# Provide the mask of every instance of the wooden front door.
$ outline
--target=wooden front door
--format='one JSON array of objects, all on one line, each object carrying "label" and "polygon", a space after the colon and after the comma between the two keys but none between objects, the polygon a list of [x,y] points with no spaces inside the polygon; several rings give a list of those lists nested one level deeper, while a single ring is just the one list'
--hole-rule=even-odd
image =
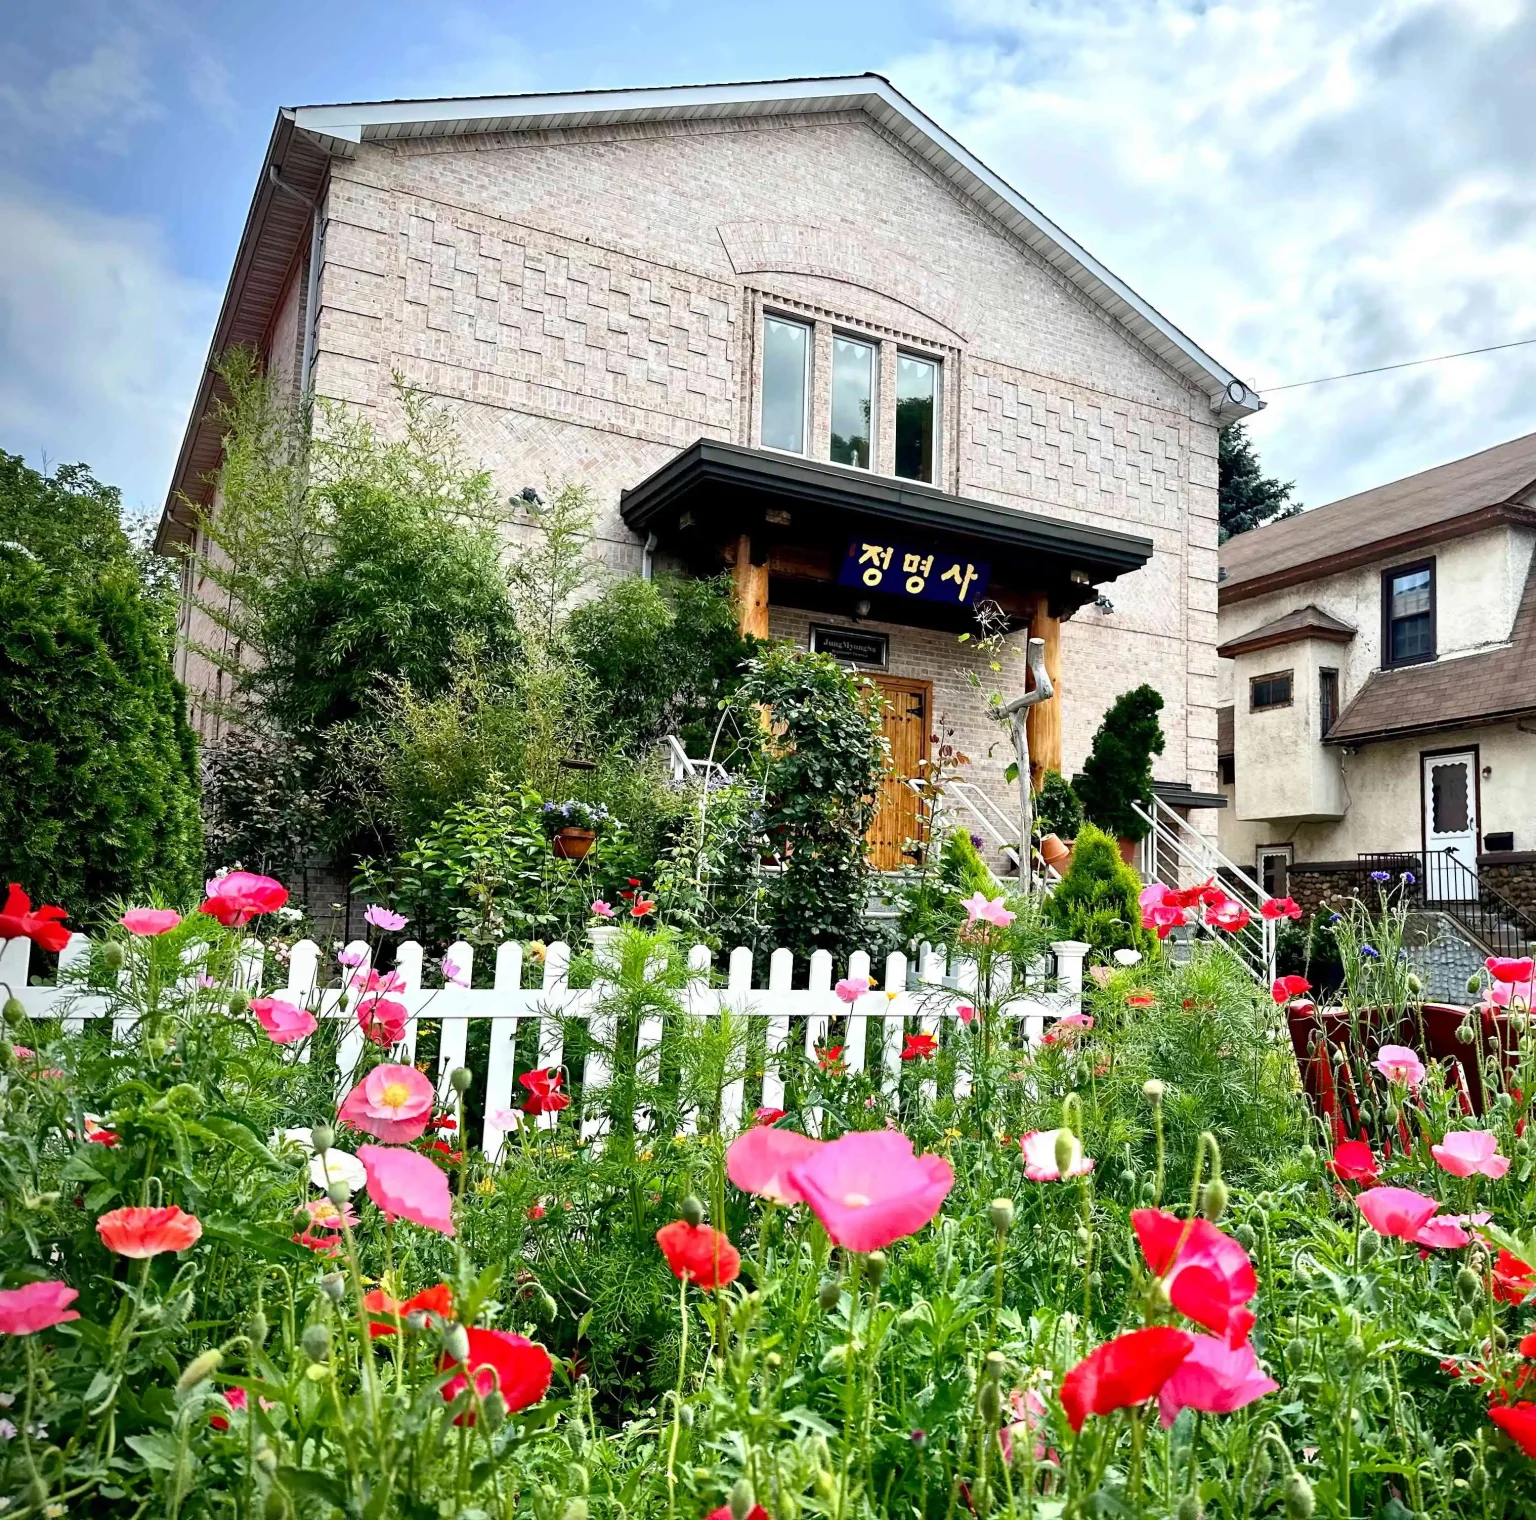
[{"label": "wooden front door", "polygon": [[906,780],[922,778],[922,762],[929,757],[931,713],[931,682],[891,676],[872,677],[886,702],[882,727],[891,751],[891,772],[882,780],[876,815],[869,834],[870,856],[874,869],[891,872],[913,864],[912,858],[903,853],[904,844],[920,834],[920,800]]}]

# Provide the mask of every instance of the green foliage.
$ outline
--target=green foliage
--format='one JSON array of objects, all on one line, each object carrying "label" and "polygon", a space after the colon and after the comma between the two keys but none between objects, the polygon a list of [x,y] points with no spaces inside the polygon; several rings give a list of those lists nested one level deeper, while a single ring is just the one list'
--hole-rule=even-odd
[{"label": "green foliage", "polygon": [[47,477],[29,469],[19,457],[0,454],[0,776],[0,879],[23,882],[34,896],[64,903],[79,916],[113,895],[158,896],[181,902],[196,892],[201,880],[201,830],[198,816],[196,740],[185,719],[184,694],[172,671],[169,609],[154,584],[147,591],[132,546],[117,523],[118,493],[94,480],[84,466],[66,466]]},{"label": "green foliage", "polygon": [[1301,504],[1290,500],[1295,483],[1282,483],[1276,478],[1264,475],[1257,452],[1242,423],[1235,423],[1222,430],[1219,439],[1219,538],[1223,543],[1230,537],[1270,522],[1295,516],[1303,509]]},{"label": "green foliage", "polygon": [[706,753],[714,735],[720,702],[735,688],[744,661],[752,655],[757,641],[739,635],[727,580],[629,579],[614,582],[600,596],[573,611],[565,627],[565,639],[573,658],[592,677],[596,736],[603,744],[634,755],[654,745],[668,733],[678,733],[691,753]]},{"label": "green foliage", "polygon": [[1157,715],[1163,708],[1163,699],[1156,689],[1146,684],[1120,695],[1110,707],[1094,737],[1092,749],[1074,786],[1086,819],[1118,837],[1139,840],[1148,833],[1148,825],[1132,809],[1133,802],[1148,807],[1152,796],[1152,757],[1163,753],[1165,741]]},{"label": "green foliage", "polygon": [[818,947],[846,954],[860,940],[868,871],[866,841],[888,752],[874,695],[829,657],[774,644],[753,662],[735,700],[743,709],[759,703],[766,711],[772,729],[765,742],[767,765],[762,831],[782,868],[764,887],[764,914],[777,942],[803,957]]},{"label": "green foliage", "polygon": [[1071,784],[1059,771],[1052,769],[1045,773],[1039,790],[1034,799],[1034,815],[1036,831],[1040,836],[1053,833],[1067,842],[1075,838],[1083,823],[1083,807]]},{"label": "green foliage", "polygon": [[1067,872],[1048,900],[1048,910],[1062,937],[1087,942],[1092,948],[1090,959],[1096,963],[1108,963],[1116,949],[1127,949],[1150,955],[1157,942],[1142,926],[1138,896],[1141,884],[1135,871],[1121,859],[1117,840],[1091,824],[1084,824],[1078,834]]},{"label": "green foliage", "polygon": [[250,729],[226,729],[221,738],[203,748],[204,855],[210,871],[239,862],[244,868],[288,881],[296,880],[315,853],[316,841],[325,836],[328,814],[326,794],[316,789],[312,778],[324,772],[314,757],[315,738],[286,735],[275,737]]}]

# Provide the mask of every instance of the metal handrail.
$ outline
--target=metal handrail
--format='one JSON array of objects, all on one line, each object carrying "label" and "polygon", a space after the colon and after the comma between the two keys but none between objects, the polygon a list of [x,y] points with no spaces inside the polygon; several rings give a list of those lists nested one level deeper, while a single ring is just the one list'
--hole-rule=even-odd
[{"label": "metal handrail", "polygon": [[[1405,870],[1412,880],[1402,884],[1411,889],[1411,898],[1428,911],[1441,911],[1451,916],[1495,954],[1516,957],[1527,954],[1536,938],[1536,926],[1528,912],[1486,883],[1478,872],[1471,871],[1452,849],[1430,851],[1360,852],[1357,857],[1362,868],[1385,869],[1402,880]],[[1461,896],[1431,897],[1428,891],[1431,876],[1471,889]],[[1477,911],[1475,924],[1468,921],[1473,906]]]}]

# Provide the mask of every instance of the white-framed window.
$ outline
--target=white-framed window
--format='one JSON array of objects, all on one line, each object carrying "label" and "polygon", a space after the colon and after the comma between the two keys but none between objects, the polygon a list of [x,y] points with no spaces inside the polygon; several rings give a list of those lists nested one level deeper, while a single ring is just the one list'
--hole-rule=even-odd
[{"label": "white-framed window", "polygon": [[810,379],[813,330],[808,324],[765,313],[761,393],[761,443],[766,448],[802,455],[808,453]]},{"label": "white-framed window", "polygon": [[936,475],[941,402],[941,365],[935,358],[902,351],[897,354],[894,473],[899,477],[933,483]]},{"label": "white-framed window", "polygon": [[1284,897],[1289,895],[1288,878],[1294,855],[1294,847],[1289,844],[1275,845],[1260,845],[1256,851],[1256,873],[1260,887],[1269,897]]},{"label": "white-framed window", "polygon": [[878,414],[878,387],[879,351],[877,345],[835,332],[832,336],[832,372],[829,458],[832,462],[867,469],[873,468],[875,455],[874,439]]}]

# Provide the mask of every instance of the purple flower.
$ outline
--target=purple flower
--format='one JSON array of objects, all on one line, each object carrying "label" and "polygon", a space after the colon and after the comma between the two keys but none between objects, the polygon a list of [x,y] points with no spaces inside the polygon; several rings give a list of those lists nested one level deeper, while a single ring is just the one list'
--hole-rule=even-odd
[{"label": "purple flower", "polygon": [[1361,953],[1363,957],[1375,960],[1381,959],[1379,952],[1374,947],[1369,944],[1363,944],[1361,948]]},{"label": "purple flower", "polygon": [[974,848],[980,850],[984,847],[985,841],[983,837],[979,834],[972,832],[969,836],[971,842]]},{"label": "purple flower", "polygon": [[394,932],[403,928],[408,921],[406,917],[380,905],[369,905],[364,914],[365,922],[384,931]]},{"label": "purple flower", "polygon": [[1385,871],[1372,871],[1370,874],[1371,879],[1379,883],[1384,883],[1390,880],[1390,873]]},{"label": "purple flower", "polygon": [[362,963],[366,956],[366,952],[352,949],[344,949],[337,954],[338,964],[350,968],[354,968]]},{"label": "purple flower", "polygon": [[1415,884],[1416,879],[1413,873],[1405,871],[1401,875],[1400,879],[1405,883],[1409,885]]},{"label": "purple flower", "polygon": [[468,986],[468,980],[464,970],[460,967],[449,957],[445,955],[442,959],[440,969],[445,983],[461,986]]}]

